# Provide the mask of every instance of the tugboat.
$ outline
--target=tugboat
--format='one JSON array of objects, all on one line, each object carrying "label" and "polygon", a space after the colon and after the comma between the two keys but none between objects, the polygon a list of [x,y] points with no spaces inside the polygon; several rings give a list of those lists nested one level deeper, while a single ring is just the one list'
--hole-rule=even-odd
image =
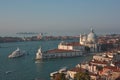
[{"label": "tugboat", "polygon": [[16,50],[12,52],[13,53],[9,55],[8,58],[15,58],[20,57],[24,55],[24,52],[22,51],[18,48]]}]

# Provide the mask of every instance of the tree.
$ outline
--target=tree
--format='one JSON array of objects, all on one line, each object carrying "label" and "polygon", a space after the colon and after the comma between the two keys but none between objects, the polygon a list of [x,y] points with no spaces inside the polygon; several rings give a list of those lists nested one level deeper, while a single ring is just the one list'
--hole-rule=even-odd
[{"label": "tree", "polygon": [[75,78],[73,79],[78,80],[90,80],[90,77],[88,72],[79,72],[75,74]]},{"label": "tree", "polygon": [[56,75],[54,79],[55,80],[67,80],[64,73],[60,73]]},{"label": "tree", "polygon": [[90,52],[90,48],[87,46],[85,46],[85,50],[86,52]]}]

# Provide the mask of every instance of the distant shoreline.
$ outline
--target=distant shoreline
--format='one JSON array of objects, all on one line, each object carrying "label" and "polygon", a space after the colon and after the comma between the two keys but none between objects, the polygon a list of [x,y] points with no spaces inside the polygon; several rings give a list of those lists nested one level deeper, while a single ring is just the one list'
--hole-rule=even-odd
[{"label": "distant shoreline", "polygon": [[75,40],[79,39],[79,37],[69,36],[45,36],[41,38],[38,38],[37,36],[34,36],[30,37],[22,37],[24,38],[18,37],[0,37],[0,43],[4,43],[13,42],[18,42],[31,41],[42,41],[55,40]]}]

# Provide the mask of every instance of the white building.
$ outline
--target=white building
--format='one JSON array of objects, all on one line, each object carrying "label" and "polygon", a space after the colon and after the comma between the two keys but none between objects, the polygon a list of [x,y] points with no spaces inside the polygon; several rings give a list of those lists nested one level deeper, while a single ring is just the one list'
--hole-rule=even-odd
[{"label": "white building", "polygon": [[91,31],[88,35],[84,34],[85,35],[80,35],[80,41],[78,42],[68,43],[63,41],[58,45],[58,49],[67,50],[74,50],[85,51],[85,47],[88,47],[90,50],[90,52],[94,52],[92,53],[101,51],[101,47],[99,43],[98,45],[97,38],[97,37],[92,28]]},{"label": "white building", "polygon": [[62,41],[58,46],[58,49],[65,50],[73,50],[84,51],[85,47],[86,46],[81,45],[77,42],[73,42],[69,43],[65,42]]},{"label": "white building", "polygon": [[93,29],[91,27],[91,31],[87,36],[86,34],[82,35],[80,35],[80,39],[79,43],[82,45],[86,46],[90,48],[90,52],[97,52],[101,51],[101,47],[99,43],[98,45],[97,38],[96,34],[95,34]]}]

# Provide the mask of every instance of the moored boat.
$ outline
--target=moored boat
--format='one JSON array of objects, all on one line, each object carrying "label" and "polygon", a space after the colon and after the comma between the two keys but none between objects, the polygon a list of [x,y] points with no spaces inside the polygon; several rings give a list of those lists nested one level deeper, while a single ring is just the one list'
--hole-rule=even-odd
[{"label": "moored boat", "polygon": [[50,73],[50,77],[52,77],[59,72],[57,71]]},{"label": "moored boat", "polygon": [[65,75],[67,70],[66,67],[63,68],[60,69],[60,70],[50,73],[50,77],[53,77],[57,74],[61,73],[65,73]]}]

